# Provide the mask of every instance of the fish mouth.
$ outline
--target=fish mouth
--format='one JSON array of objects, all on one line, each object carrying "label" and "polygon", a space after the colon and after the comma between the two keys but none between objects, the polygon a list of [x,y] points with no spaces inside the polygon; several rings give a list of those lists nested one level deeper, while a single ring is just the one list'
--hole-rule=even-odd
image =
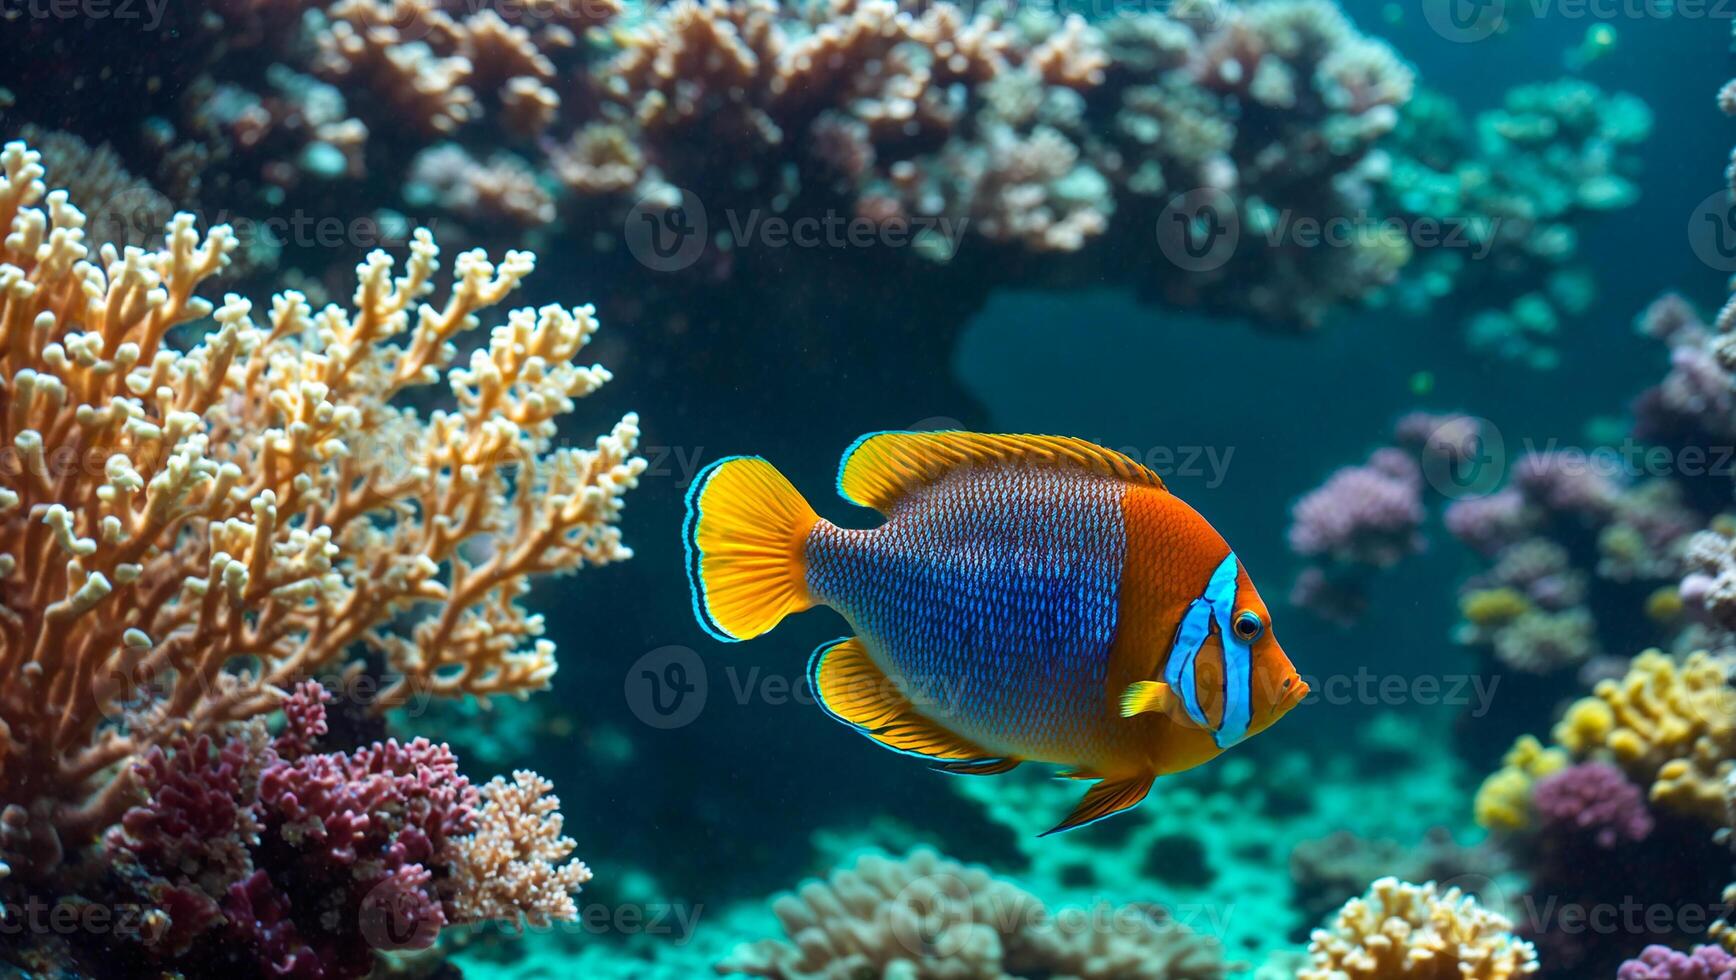
[{"label": "fish mouth", "polygon": [[1271,716],[1274,721],[1288,712],[1306,698],[1312,688],[1297,675],[1293,680],[1290,688],[1281,699],[1274,703],[1271,709]]}]

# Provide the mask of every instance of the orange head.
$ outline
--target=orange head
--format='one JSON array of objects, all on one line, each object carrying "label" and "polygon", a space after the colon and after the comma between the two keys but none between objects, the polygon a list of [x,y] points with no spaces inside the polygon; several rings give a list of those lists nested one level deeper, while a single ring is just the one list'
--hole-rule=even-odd
[{"label": "orange head", "polygon": [[1270,612],[1232,551],[1222,558],[1202,592],[1186,606],[1163,664],[1163,690],[1154,689],[1176,723],[1209,733],[1217,749],[1225,749],[1266,728],[1303,699],[1309,690],[1277,641],[1270,626]]}]

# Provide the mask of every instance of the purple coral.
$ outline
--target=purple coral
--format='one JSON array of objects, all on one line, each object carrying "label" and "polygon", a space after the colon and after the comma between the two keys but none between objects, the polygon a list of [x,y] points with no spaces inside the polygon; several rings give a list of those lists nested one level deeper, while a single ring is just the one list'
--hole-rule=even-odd
[{"label": "purple coral", "polygon": [[1508,488],[1492,494],[1455,500],[1446,508],[1443,517],[1446,528],[1455,538],[1483,555],[1493,555],[1511,542],[1525,528],[1527,521],[1524,498],[1516,489]]},{"label": "purple coral", "polygon": [[1607,515],[1620,495],[1620,488],[1584,454],[1564,451],[1547,451],[1528,454],[1517,461],[1513,469],[1513,483],[1528,501],[1542,506],[1551,511],[1568,512],[1591,518]]},{"label": "purple coral", "polygon": [[251,956],[269,975],[302,978],[364,977],[374,966],[376,949],[426,948],[452,917],[440,884],[448,876],[452,839],[475,832],[480,797],[447,747],[419,739],[404,744],[389,739],[347,752],[316,753],[311,749],[327,731],[325,690],[312,682],[301,685],[284,703],[285,729],[274,741],[239,731],[218,747],[207,737],[148,755],[136,771],[147,800],[130,811],[108,841],[116,853],[127,854],[146,873],[141,889],[168,913],[174,932],[164,950],[175,957],[187,952],[195,935],[221,926],[232,942],[224,953],[196,947],[192,955]]},{"label": "purple coral", "polygon": [[1532,802],[1544,832],[1587,836],[1600,848],[1607,850],[1623,844],[1643,841],[1652,833],[1654,821],[1640,789],[1619,770],[1604,762],[1588,762],[1572,766],[1540,779],[1533,789]]},{"label": "purple coral", "polygon": [[1698,946],[1690,953],[1681,953],[1661,945],[1650,945],[1638,957],[1621,964],[1617,974],[1617,980],[1736,980],[1736,957],[1715,946]]},{"label": "purple coral", "polygon": [[1365,465],[1340,468],[1325,483],[1300,499],[1293,508],[1288,538],[1292,550],[1307,557],[1325,555],[1343,561],[1388,568],[1424,546],[1419,530],[1424,518],[1421,472],[1414,460],[1398,449],[1384,448],[1374,452]]}]

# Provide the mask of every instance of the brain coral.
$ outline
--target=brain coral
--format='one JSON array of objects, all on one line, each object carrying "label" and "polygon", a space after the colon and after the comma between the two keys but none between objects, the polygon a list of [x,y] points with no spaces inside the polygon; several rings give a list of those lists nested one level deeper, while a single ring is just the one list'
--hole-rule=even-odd
[{"label": "brain coral", "polygon": [[1511,921],[1487,910],[1455,888],[1441,893],[1433,883],[1418,886],[1387,877],[1374,882],[1366,896],[1348,901],[1328,927],[1314,931],[1309,945],[1309,963],[1297,973],[1297,980],[1502,980],[1534,974],[1539,968],[1532,945],[1513,936]]}]

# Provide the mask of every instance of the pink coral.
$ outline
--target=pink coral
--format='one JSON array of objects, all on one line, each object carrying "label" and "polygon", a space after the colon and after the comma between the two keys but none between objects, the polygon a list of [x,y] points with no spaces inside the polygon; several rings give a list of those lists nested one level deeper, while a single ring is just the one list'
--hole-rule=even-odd
[{"label": "pink coral", "polygon": [[1700,946],[1685,954],[1660,945],[1647,946],[1638,958],[1623,963],[1617,974],[1617,980],[1736,980],[1736,957],[1715,946]]}]

